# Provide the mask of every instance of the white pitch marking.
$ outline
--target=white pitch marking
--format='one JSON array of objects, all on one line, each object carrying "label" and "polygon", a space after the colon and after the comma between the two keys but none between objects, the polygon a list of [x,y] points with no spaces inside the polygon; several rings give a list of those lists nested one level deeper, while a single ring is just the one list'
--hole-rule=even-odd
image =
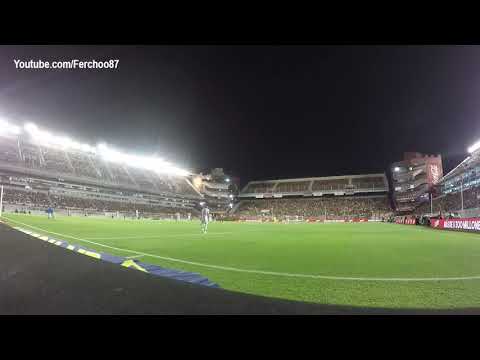
[{"label": "white pitch marking", "polygon": [[144,255],[135,255],[126,257],[128,259],[140,258],[146,256]]},{"label": "white pitch marking", "polygon": [[80,238],[69,235],[57,233],[45,230],[41,228],[30,225],[14,220],[9,219],[9,220],[44,232],[66,237],[85,242],[90,243],[112,249],[165,260],[221,270],[246,273],[250,273],[286,277],[308,278],[317,279],[336,280],[359,281],[384,282],[418,282],[441,281],[452,281],[475,280],[480,280],[480,275],[456,277],[439,277],[417,278],[398,278],[364,277],[350,277],[336,276],[318,275],[304,274],[288,273],[237,268],[217,265],[207,264],[167,257],[146,253],[128,249],[114,247]]}]

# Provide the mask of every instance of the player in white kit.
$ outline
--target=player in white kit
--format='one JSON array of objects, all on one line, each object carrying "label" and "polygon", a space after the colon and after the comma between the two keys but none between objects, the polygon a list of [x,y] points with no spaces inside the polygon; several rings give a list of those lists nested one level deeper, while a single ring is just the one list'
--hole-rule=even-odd
[{"label": "player in white kit", "polygon": [[210,213],[209,209],[207,207],[203,207],[201,213],[201,226],[202,232],[205,234],[207,232]]}]

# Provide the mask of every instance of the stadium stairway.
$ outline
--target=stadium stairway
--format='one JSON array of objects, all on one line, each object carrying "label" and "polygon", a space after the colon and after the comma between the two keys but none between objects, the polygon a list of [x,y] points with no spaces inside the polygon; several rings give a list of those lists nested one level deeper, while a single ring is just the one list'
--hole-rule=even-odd
[{"label": "stadium stairway", "polygon": [[79,254],[34,238],[0,223],[0,314],[187,314],[288,314],[292,315],[309,314],[432,314],[446,313],[480,314],[480,309],[472,309],[436,311],[377,309],[312,304],[249,295],[155,276],[142,271],[136,271],[114,263]]}]

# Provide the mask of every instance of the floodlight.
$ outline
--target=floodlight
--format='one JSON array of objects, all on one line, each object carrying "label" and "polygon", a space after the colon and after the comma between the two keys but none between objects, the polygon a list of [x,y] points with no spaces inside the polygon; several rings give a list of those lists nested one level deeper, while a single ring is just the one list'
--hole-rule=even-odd
[{"label": "floodlight", "polygon": [[230,182],[230,179],[228,178],[225,179],[226,182]]},{"label": "floodlight", "polygon": [[468,148],[468,152],[471,153],[475,152],[476,150],[480,149],[480,141],[477,141],[477,142]]},{"label": "floodlight", "polygon": [[20,134],[21,130],[18,126],[13,125],[9,124],[6,120],[0,118],[0,134],[3,134],[16,135]]},{"label": "floodlight", "polygon": [[400,170],[400,168],[399,167],[395,167],[394,170],[395,172],[399,172]]},{"label": "floodlight", "polygon": [[32,135],[38,132],[38,128],[35,124],[31,123],[28,123],[24,125],[24,129],[30,134]]}]

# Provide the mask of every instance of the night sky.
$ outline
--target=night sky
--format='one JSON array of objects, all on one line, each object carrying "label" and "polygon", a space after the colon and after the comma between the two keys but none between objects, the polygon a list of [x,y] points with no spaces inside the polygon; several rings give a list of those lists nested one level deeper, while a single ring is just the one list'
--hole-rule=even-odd
[{"label": "night sky", "polygon": [[[14,122],[32,121],[42,127],[93,145],[103,141],[124,150],[147,154],[156,153],[181,166],[198,172],[220,166],[243,181],[292,177],[327,176],[385,171],[390,163],[401,160],[404,150],[443,154],[445,173],[467,155],[465,149],[480,137],[480,46],[187,46],[0,46],[0,114]],[[16,70],[12,59],[72,60],[120,59],[118,70]]]}]

